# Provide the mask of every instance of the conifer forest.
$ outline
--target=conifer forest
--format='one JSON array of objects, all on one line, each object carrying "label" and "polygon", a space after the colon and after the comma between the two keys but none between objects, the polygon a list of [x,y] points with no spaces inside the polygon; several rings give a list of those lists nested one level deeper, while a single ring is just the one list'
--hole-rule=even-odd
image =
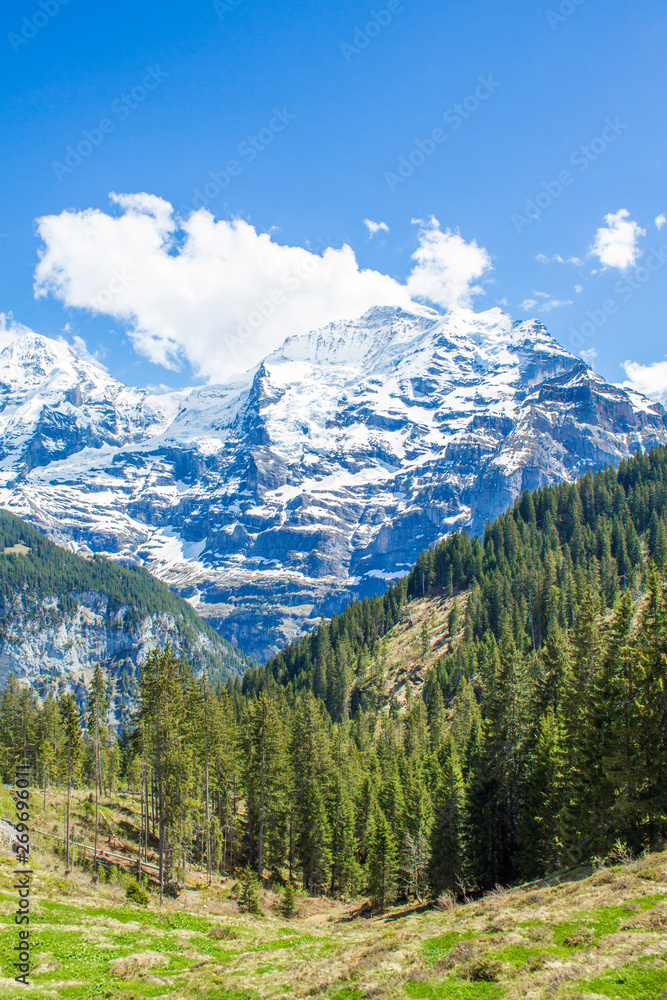
[{"label": "conifer forest", "polygon": [[[99,797],[119,787],[135,791],[141,811],[142,840],[158,855],[161,887],[182,880],[185,864],[196,862],[214,873],[251,875],[267,884],[300,886],[309,895],[348,898],[365,893],[376,912],[399,900],[426,900],[447,892],[458,898],[531,879],[608,854],[616,845],[633,854],[665,844],[667,822],[667,449],[658,448],[578,480],[525,493],[479,537],[455,532],[421,555],[412,570],[380,596],[353,602],[302,640],[291,643],[267,663],[221,682],[165,647],[152,649],[138,673],[130,711],[118,725],[111,712],[111,679],[98,666],[83,698],[56,687],[41,698],[10,675],[0,704],[0,769],[4,783],[13,781],[17,763],[27,758],[36,788],[91,789],[91,812]],[[446,625],[415,627],[415,649],[439,648],[421,683],[392,695],[386,676],[387,653],[393,628],[410,619],[412,605],[431,595],[448,608]]]}]

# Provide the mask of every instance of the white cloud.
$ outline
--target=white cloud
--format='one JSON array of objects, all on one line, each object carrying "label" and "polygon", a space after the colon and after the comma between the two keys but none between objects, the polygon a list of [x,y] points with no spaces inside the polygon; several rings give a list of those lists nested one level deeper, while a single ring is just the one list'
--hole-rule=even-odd
[{"label": "white cloud", "polygon": [[580,353],[580,356],[589,367],[593,367],[595,361],[597,357],[597,351],[594,347],[590,347],[592,348],[582,350]]},{"label": "white cloud", "polygon": [[70,342],[61,337],[58,338],[60,342],[64,343],[82,360],[92,364],[107,372],[108,370],[101,360],[99,354],[90,352],[83,338],[75,334]]},{"label": "white cloud", "polygon": [[655,224],[659,231],[661,230],[667,221],[667,216],[664,214],[659,214],[655,219]]},{"label": "white cloud", "polygon": [[637,245],[638,238],[647,234],[635,221],[629,221],[629,212],[625,209],[621,209],[616,213],[610,213],[605,216],[606,227],[600,227],[597,231],[589,255],[598,257],[604,269],[612,267],[624,271],[635,265],[637,259],[641,252]]},{"label": "white cloud", "polygon": [[539,312],[548,312],[553,309],[573,304],[571,300],[558,300],[551,297],[550,293],[534,290],[532,294],[536,298],[527,298],[520,304],[520,308],[525,311],[530,311],[535,310]]},{"label": "white cloud", "polygon": [[15,321],[12,312],[4,313],[0,311],[0,350],[2,350],[14,341],[18,337],[24,334],[33,332],[27,327]]},{"label": "white cloud", "polygon": [[574,287],[575,293],[580,294],[583,292],[583,285],[577,283]]},{"label": "white cloud", "polygon": [[281,245],[243,220],[218,221],[204,208],[180,220],[168,202],[148,194],[110,196],[121,212],[113,216],[96,209],[68,211],[38,219],[38,229],[44,245],[35,274],[36,295],[52,294],[69,306],[112,316],[126,324],[135,349],[154,362],[176,369],[186,359],[197,373],[213,381],[223,381],[252,366],[291,335],[303,334],[335,320],[357,318],[374,305],[394,305],[409,308],[413,298],[424,299],[443,307],[466,306],[482,289],[473,283],[492,265],[488,252],[474,242],[468,243],[457,233],[441,232],[435,218],[420,227],[418,249],[413,256],[414,267],[406,286],[379,271],[360,269],[351,247],[326,248],[320,255],[299,247]]},{"label": "white cloud", "polygon": [[454,233],[448,229],[442,233],[438,220],[433,217],[427,223],[417,219],[412,221],[420,225],[419,238],[420,246],[412,256],[415,266],[407,281],[407,289],[411,297],[425,300],[435,305],[447,308],[470,308],[473,296],[485,293],[480,284],[474,284],[486,271],[492,268],[491,256],[473,240],[468,244],[458,232]]},{"label": "white cloud", "polygon": [[410,306],[407,288],[388,276],[372,270],[360,270],[351,247],[326,248],[321,256],[299,247],[282,246],[241,220],[216,222],[211,214],[201,209],[182,221],[175,218],[170,204],[149,194],[111,196],[122,211],[116,218],[99,210],[69,211],[37,220],[44,246],[35,274],[36,295],[52,294],[68,305],[110,315],[127,323],[135,349],[153,361],[176,369],[185,357],[198,373],[218,382],[250,367],[290,335],[304,333],[334,320],[359,316],[374,305]]},{"label": "white cloud", "polygon": [[625,361],[621,365],[629,379],[623,383],[623,387],[632,389],[662,403],[667,405],[667,360],[645,365],[631,361]]},{"label": "white cloud", "polygon": [[541,253],[536,256],[537,261],[544,264],[552,263],[570,264],[579,266],[583,264],[583,260],[581,258],[573,256],[564,259],[560,254],[555,254],[550,257]]},{"label": "white cloud", "polygon": [[572,300],[562,300],[552,299],[548,302],[544,303],[540,311],[544,311],[548,312],[554,309],[572,305],[573,304]]},{"label": "white cloud", "polygon": [[384,222],[375,222],[369,219],[364,219],[364,224],[367,228],[369,232],[369,238],[371,238],[379,231],[389,232],[389,226]]}]

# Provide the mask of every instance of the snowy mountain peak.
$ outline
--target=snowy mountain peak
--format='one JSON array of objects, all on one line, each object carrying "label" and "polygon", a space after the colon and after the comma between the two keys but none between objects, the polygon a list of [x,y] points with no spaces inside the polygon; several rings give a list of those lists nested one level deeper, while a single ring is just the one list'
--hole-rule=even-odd
[{"label": "snowy mountain peak", "polygon": [[78,385],[87,386],[89,390],[99,388],[104,395],[113,390],[120,391],[125,388],[110,376],[104,369],[89,361],[81,359],[63,339],[55,340],[29,331],[17,337],[0,352],[0,391],[9,392],[15,396],[15,401],[36,388],[45,393],[56,393]]},{"label": "snowy mountain peak", "polygon": [[259,658],[356,595],[380,591],[410,567],[420,550],[459,526],[478,531],[526,488],[575,478],[582,472],[667,441],[667,418],[661,406],[607,383],[557,343],[537,320],[514,323],[497,308],[478,315],[463,309],[444,315],[417,305],[409,311],[383,307],[287,341],[236,385],[198,387],[157,397],[125,386],[75,356],[65,345],[33,336],[0,353],[0,503],[72,546],[139,561],[181,591],[226,636]]},{"label": "snowy mountain peak", "polygon": [[53,373],[54,369],[71,370],[76,357],[64,341],[57,341],[34,333],[28,332],[16,338],[0,352],[0,365],[3,383],[29,379],[32,384],[44,379]]},{"label": "snowy mountain peak", "polygon": [[353,364],[363,362],[371,358],[391,344],[407,343],[434,326],[442,316],[434,310],[416,305],[414,311],[409,312],[397,307],[375,307],[356,320],[334,322],[309,334],[288,338],[280,348],[266,359],[269,364],[274,360],[306,361],[315,364]]}]

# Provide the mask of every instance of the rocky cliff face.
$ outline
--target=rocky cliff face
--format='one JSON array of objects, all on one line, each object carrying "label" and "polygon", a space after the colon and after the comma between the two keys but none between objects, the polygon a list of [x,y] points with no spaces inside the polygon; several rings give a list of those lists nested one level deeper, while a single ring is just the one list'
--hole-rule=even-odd
[{"label": "rocky cliff face", "polygon": [[78,359],[62,344],[34,336],[24,338],[0,354],[0,502],[69,547],[137,560],[188,598],[202,616],[251,655],[262,658],[352,597],[379,591],[410,568],[420,550],[456,527],[478,531],[525,489],[575,476],[667,440],[667,418],[661,406],[607,383],[561,347],[537,321],[514,324],[496,309],[479,315],[464,310],[446,317],[417,305],[412,312],[378,307],[355,322],[334,324],[309,336],[290,339],[238,385],[198,387],[158,397],[120,385],[99,369]]},{"label": "rocky cliff face", "polygon": [[[86,704],[87,692],[96,664],[100,663],[113,687],[109,709],[119,723],[127,721],[136,693],[138,670],[150,649],[169,643],[177,656],[184,652],[200,671],[206,666],[219,677],[220,652],[219,639],[194,631],[186,638],[173,615],[166,613],[149,615],[140,619],[104,595],[92,592],[72,594],[65,609],[57,598],[24,593],[0,601],[0,685],[4,685],[11,671],[22,682],[29,684],[43,697],[50,690],[56,693],[74,692],[83,710]],[[237,672],[242,674],[245,664],[238,660]]]}]

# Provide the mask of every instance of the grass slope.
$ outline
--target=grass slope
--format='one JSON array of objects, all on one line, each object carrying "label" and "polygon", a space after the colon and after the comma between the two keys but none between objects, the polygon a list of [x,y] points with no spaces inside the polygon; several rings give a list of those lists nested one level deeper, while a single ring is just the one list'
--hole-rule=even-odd
[{"label": "grass slope", "polygon": [[[428,907],[396,908],[370,920],[355,914],[363,901],[336,902],[301,898],[299,916],[287,921],[277,913],[277,896],[267,891],[262,898],[263,917],[239,913],[230,881],[217,879],[209,890],[201,873],[189,872],[188,889],[160,909],[154,892],[147,908],[128,902],[121,882],[92,885],[91,873],[76,867],[66,878],[61,860],[49,850],[50,839],[34,833],[32,916],[31,930],[35,956],[30,996],[68,1000],[135,1000],[170,997],[188,1000],[294,1000],[313,996],[335,1000],[514,1000],[520,998],[567,1000],[659,1000],[667,995],[667,852],[605,867],[565,872],[539,883],[497,890],[482,898],[442,910]],[[15,897],[12,888],[13,858],[6,847],[1,847],[0,862],[0,993],[9,999],[27,992],[12,981]],[[47,796],[46,811],[38,794],[33,795],[34,828],[62,829],[62,801]],[[131,817],[137,802],[128,795],[102,805],[114,825],[119,816]],[[0,793],[0,815],[11,817],[8,789]]]},{"label": "grass slope", "polygon": [[467,595],[459,595],[456,602],[460,617],[456,636],[452,636],[449,625],[450,617],[455,601],[447,596],[443,589],[434,589],[428,596],[410,601],[403,607],[399,622],[383,637],[380,658],[382,674],[381,704],[385,704],[395,698],[399,705],[405,705],[408,683],[414,695],[421,691],[429,671],[443,655],[453,650],[455,638],[459,638]]}]

